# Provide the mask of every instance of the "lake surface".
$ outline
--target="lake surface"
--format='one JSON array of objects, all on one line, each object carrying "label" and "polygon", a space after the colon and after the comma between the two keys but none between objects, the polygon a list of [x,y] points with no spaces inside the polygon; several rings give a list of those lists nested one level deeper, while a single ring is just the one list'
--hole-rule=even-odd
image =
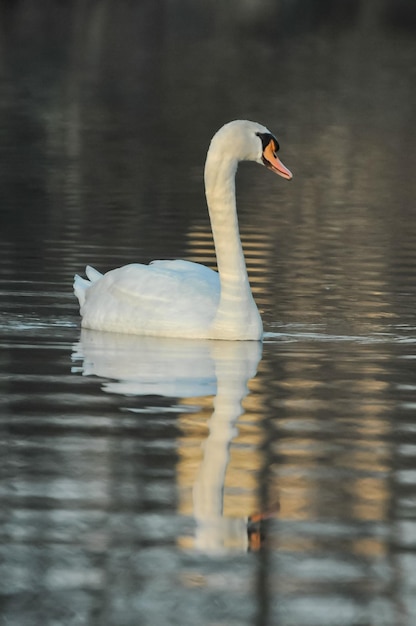
[{"label": "lake surface", "polygon": [[[1,4],[0,75],[0,500],[0,626],[247,626],[413,626],[416,621],[416,155],[414,136],[416,103],[416,16],[411,1],[238,3],[140,2],[38,3],[28,0]],[[154,258],[185,258],[216,267],[203,191],[203,164],[210,137],[224,122],[237,118],[253,119],[267,125],[280,139],[282,160],[295,174],[291,184],[250,163],[241,166],[237,178],[240,227],[252,288],[265,324],[264,343],[150,339],[82,331],[71,281],[89,263],[103,271],[131,262],[147,262]]]}]

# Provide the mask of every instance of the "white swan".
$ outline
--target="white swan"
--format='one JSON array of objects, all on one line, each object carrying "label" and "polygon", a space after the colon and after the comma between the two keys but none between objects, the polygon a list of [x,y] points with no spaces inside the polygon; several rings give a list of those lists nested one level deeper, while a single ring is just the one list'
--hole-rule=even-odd
[{"label": "white swan", "polygon": [[293,176],[277,157],[278,142],[268,129],[258,123],[237,119],[223,126],[213,137],[208,151],[204,173],[206,194],[217,260],[218,273],[202,265],[184,260],[154,261],[150,265],[133,264],[112,270],[103,275],[90,267],[85,268],[89,281],[75,275],[74,290],[79,301],[83,327],[99,330],[154,336],[238,340],[261,340],[263,331],[261,318],[251,292],[238,227],[235,194],[235,176],[239,160],[249,160],[262,164],[288,180]]}]

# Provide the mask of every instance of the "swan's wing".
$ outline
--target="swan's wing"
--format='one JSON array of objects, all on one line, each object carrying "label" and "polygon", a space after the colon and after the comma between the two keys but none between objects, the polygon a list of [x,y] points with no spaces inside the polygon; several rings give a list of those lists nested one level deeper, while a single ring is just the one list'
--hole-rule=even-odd
[{"label": "swan's wing", "polygon": [[143,301],[151,306],[152,301],[156,304],[162,301],[176,308],[187,309],[197,306],[199,302],[203,301],[207,304],[219,296],[219,278],[216,272],[200,264],[179,260],[171,261],[154,261],[148,265],[132,264],[109,272],[106,276],[111,277],[112,290],[129,298],[136,304]]},{"label": "swan's wing", "polygon": [[148,334],[177,334],[181,337],[185,328],[188,335],[194,327],[196,333],[201,327],[206,327],[213,318],[218,306],[220,290],[218,274],[202,265],[184,261],[158,261],[149,265],[131,264],[111,271],[93,283],[86,294],[85,301],[81,312],[83,316],[83,325],[91,328]]}]

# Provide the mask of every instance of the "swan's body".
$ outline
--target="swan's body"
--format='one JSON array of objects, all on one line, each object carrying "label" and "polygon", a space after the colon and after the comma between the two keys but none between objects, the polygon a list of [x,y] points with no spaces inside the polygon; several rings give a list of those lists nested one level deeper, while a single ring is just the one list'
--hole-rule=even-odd
[{"label": "swan's body", "polygon": [[87,270],[88,280],[75,276],[74,291],[79,300],[83,327],[100,330],[155,336],[240,340],[259,340],[262,336],[262,322],[251,292],[239,234],[235,198],[235,175],[239,160],[251,160],[263,164],[288,180],[293,176],[277,158],[278,143],[266,128],[254,122],[238,120],[225,125],[214,135],[209,148],[205,168],[205,188],[217,259],[218,273],[200,264],[181,260],[155,261],[149,265],[133,264],[109,271],[104,276],[89,266]]}]

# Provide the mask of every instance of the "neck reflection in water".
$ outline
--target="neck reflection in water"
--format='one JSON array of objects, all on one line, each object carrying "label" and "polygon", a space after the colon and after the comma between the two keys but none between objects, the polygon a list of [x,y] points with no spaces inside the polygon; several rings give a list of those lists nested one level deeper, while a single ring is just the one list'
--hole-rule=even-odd
[{"label": "neck reflection in water", "polygon": [[[243,412],[242,404],[248,393],[248,381],[256,375],[262,352],[261,342],[245,341],[234,342],[156,338],[96,332],[84,329],[73,353],[74,362],[82,358],[82,375],[93,375],[107,379],[101,387],[106,393],[130,396],[159,396],[172,399],[169,404],[179,415],[179,428],[185,412],[185,431],[191,431],[191,440],[195,441],[195,430],[188,422],[199,423],[198,416],[189,413],[189,400],[193,398],[192,406],[203,407],[213,399],[213,410],[207,424],[208,436],[202,442],[201,429],[196,427],[199,439],[197,450],[190,457],[189,452],[191,444],[187,437],[181,437],[177,440],[179,460],[176,475],[180,496],[179,515],[192,515],[196,523],[195,537],[178,537],[181,546],[209,552],[218,552],[229,549],[254,550],[260,548],[262,532],[261,526],[262,516],[256,504],[257,494],[250,494],[251,509],[247,510],[247,497],[242,497],[239,507],[233,503],[231,516],[227,514],[225,480],[230,457],[230,445],[237,433],[236,422]],[[148,412],[148,408],[128,409],[135,413]],[[247,485],[237,485],[243,494],[248,490]],[[247,455],[254,454],[252,449]]]}]

